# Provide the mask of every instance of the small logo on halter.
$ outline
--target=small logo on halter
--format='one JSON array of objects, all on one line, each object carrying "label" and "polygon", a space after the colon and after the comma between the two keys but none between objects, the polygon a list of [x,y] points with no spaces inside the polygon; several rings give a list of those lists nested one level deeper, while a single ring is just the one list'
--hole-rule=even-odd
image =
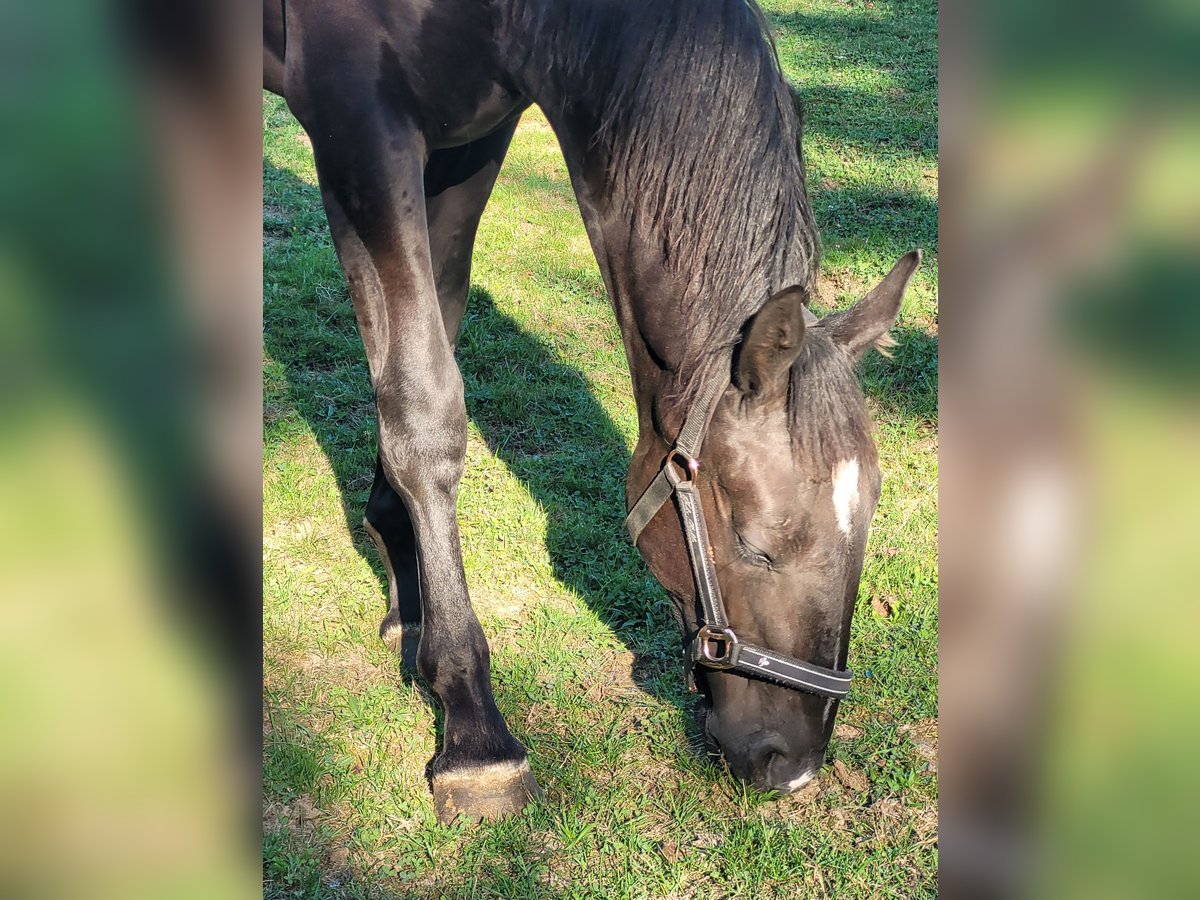
[{"label": "small logo on halter", "polygon": [[769,667],[769,660],[765,657],[761,657],[757,664],[761,667]]}]

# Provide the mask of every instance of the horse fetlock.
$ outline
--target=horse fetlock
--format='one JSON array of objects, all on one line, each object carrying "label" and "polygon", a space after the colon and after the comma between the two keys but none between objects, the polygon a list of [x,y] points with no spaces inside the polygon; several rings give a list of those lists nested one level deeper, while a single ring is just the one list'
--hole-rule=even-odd
[{"label": "horse fetlock", "polygon": [[445,825],[460,817],[473,821],[497,819],[520,812],[530,803],[543,797],[542,792],[533,776],[526,759],[440,769],[431,776],[431,786],[437,819]]},{"label": "horse fetlock", "polygon": [[382,619],[379,630],[380,638],[391,651],[399,655],[405,668],[412,670],[417,670],[417,655],[421,631],[420,622],[406,622],[401,619],[399,611],[393,609]]},{"label": "horse fetlock", "polygon": [[398,610],[394,609],[389,611],[381,621],[379,631],[380,637],[383,641],[394,649],[398,649],[402,641],[406,645],[410,640],[414,642],[418,641],[421,633],[421,624],[417,622],[409,622],[403,621]]}]

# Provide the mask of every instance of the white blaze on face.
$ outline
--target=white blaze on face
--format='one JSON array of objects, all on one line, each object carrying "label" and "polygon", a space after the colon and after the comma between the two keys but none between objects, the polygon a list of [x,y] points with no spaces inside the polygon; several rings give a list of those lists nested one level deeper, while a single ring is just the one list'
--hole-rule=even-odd
[{"label": "white blaze on face", "polygon": [[852,527],[852,517],[859,503],[859,467],[857,459],[842,460],[834,466],[832,477],[833,485],[833,502],[839,528],[848,538]]}]

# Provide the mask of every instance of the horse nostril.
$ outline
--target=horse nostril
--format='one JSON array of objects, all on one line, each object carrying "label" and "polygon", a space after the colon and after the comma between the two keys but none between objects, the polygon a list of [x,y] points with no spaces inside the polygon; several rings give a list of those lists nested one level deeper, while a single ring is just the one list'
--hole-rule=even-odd
[{"label": "horse nostril", "polygon": [[751,781],[761,790],[774,790],[786,793],[797,791],[812,781],[819,771],[823,755],[817,756],[807,753],[798,758],[791,754],[781,735],[773,732],[761,733],[748,747],[747,761],[749,765],[749,776],[746,780]]},{"label": "horse nostril", "polygon": [[780,777],[775,783],[774,788],[784,793],[790,793],[798,790],[811,782],[817,775],[818,771],[818,767],[814,767],[795,775]]},{"label": "horse nostril", "polygon": [[780,762],[785,759],[786,747],[781,736],[773,732],[768,732],[759,736],[750,746],[748,757],[751,779],[757,785],[765,789],[771,789],[771,774],[772,768],[778,768]]},{"label": "horse nostril", "polygon": [[791,793],[799,790],[814,780],[817,776],[823,761],[823,754],[814,757],[810,754],[798,760],[777,755],[768,773],[770,787],[783,793]]}]

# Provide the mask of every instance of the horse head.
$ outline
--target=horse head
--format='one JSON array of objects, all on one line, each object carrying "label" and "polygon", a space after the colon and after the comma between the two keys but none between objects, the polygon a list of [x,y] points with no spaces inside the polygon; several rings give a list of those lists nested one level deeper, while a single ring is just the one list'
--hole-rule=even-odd
[{"label": "horse head", "polygon": [[[660,463],[672,483],[686,482],[690,495],[677,498],[675,515],[657,511],[638,528],[638,545],[650,568],[672,598],[685,643],[693,651],[695,683],[704,695],[706,738],[722,752],[734,774],[760,788],[793,792],[811,780],[823,762],[842,692],[835,681],[820,681],[821,669],[835,677],[846,668],[851,618],[857,597],[869,524],[880,495],[880,470],[865,401],[854,370],[856,362],[871,345],[884,346],[921,253],[914,251],[901,258],[878,286],[849,309],[806,325],[805,290],[793,287],[776,293],[747,323],[732,359],[727,384],[714,398],[694,453],[664,452],[661,442],[640,442],[630,473],[643,473]],[[698,501],[704,537],[696,541],[689,533],[687,502]],[[711,608],[705,590],[719,597],[723,612]]]}]

